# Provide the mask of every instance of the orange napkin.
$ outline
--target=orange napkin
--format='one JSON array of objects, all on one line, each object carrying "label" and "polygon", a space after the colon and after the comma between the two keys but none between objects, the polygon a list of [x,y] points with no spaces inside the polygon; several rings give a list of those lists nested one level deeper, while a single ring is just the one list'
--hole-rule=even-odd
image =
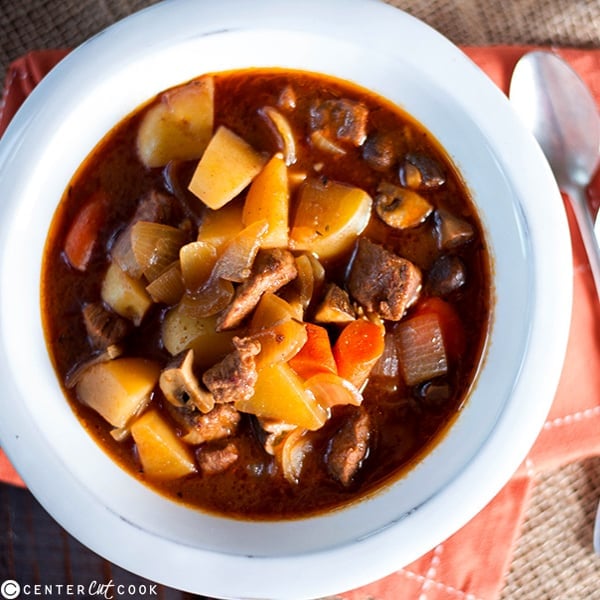
[{"label": "orange napkin", "polygon": [[[557,393],[549,416],[532,450],[515,475],[488,506],[463,528],[417,561],[378,581],[338,596],[338,600],[395,600],[399,598],[426,598],[430,600],[492,600],[498,597],[510,562],[515,541],[519,533],[535,473],[588,457],[600,454],[600,334],[599,308],[592,278],[581,239],[571,212],[567,209],[572,235],[574,270],[574,302],[570,336],[565,364]],[[4,131],[11,117],[34,86],[55,63],[65,55],[66,51],[44,51],[32,53],[10,65],[0,108],[0,134]],[[465,52],[481,67],[502,90],[507,91],[512,70],[521,55],[532,47],[508,47],[464,48]],[[571,63],[590,87],[600,104],[600,50],[559,49],[555,51]],[[0,450],[0,480],[22,485],[22,481]],[[590,204],[597,208],[600,204],[600,174],[595,179],[589,191]]]}]

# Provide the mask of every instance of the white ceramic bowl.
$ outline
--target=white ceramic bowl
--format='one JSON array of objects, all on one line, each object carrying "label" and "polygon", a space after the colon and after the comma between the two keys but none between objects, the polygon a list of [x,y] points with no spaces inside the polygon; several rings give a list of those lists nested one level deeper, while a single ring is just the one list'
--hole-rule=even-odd
[{"label": "white ceramic bowl", "polygon": [[[553,398],[564,355],[571,310],[571,258],[569,237],[561,200],[549,168],[532,137],[521,127],[502,94],[457,48],[424,24],[394,8],[372,0],[307,0],[300,2],[225,0],[210,2],[175,0],[148,9],[111,27],[73,52],[40,84],[17,115],[0,143],[1,218],[0,223],[0,381],[0,442],[35,496],[62,526],[97,553],[135,573],[170,586],[207,595],[231,598],[308,598],[337,593],[373,581],[411,562],[461,527],[491,500],[518,467],[538,434]],[[484,363],[470,399],[449,433],[422,463],[396,484],[345,510],[300,521],[268,523],[234,521],[187,509],[159,496],[117,467],[79,425],[61,392],[45,349],[39,306],[40,265],[46,233],[58,200],[78,165],[110,127],[156,92],[206,72],[250,66],[281,66],[324,72],[356,82],[396,102],[423,123],[441,141],[468,183],[480,211],[494,263],[495,302],[492,329]]]}]

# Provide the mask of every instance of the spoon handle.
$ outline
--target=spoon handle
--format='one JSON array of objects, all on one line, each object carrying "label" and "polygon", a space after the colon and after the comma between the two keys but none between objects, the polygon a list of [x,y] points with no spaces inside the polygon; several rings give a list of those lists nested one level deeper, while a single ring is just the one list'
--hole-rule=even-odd
[{"label": "spoon handle", "polygon": [[585,248],[595,284],[597,294],[600,300],[600,248],[594,232],[594,225],[590,211],[587,204],[584,188],[577,186],[564,189],[568,197],[576,218]]},{"label": "spoon handle", "polygon": [[594,550],[597,555],[600,555],[600,504],[598,504],[595,520],[594,526],[593,537],[593,542]]}]

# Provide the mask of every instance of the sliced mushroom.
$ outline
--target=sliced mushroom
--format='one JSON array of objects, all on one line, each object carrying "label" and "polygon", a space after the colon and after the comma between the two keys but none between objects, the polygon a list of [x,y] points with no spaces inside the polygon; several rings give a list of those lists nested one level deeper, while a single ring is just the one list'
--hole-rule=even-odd
[{"label": "sliced mushroom", "polygon": [[439,296],[445,296],[455,291],[464,285],[466,281],[466,268],[464,262],[457,256],[444,254],[435,261],[429,270],[427,277],[427,287],[432,294]]},{"label": "sliced mushroom", "polygon": [[315,321],[322,323],[331,323],[344,324],[354,320],[356,317],[356,312],[350,301],[348,293],[332,282],[326,290],[323,300],[317,309],[315,315]]},{"label": "sliced mushroom", "polygon": [[191,405],[196,407],[201,411],[205,413],[209,412],[214,406],[214,399],[211,393],[201,388],[197,379],[193,372],[194,353],[192,348],[179,355],[161,372],[159,383],[160,388],[168,401],[175,406],[181,407]]},{"label": "sliced mushroom", "polygon": [[441,406],[450,400],[452,393],[451,387],[446,381],[428,381],[417,388],[417,397],[423,404],[429,408],[436,408]]},{"label": "sliced mushroom", "polygon": [[387,132],[374,132],[368,136],[363,146],[362,153],[363,159],[368,163],[370,167],[378,171],[384,171],[393,166],[397,159],[395,138],[393,133]]},{"label": "sliced mushroom", "polygon": [[441,167],[433,158],[419,153],[408,153],[400,166],[399,173],[400,182],[404,186],[414,190],[433,189],[439,188],[445,184],[446,179]]},{"label": "sliced mushroom", "polygon": [[442,249],[446,250],[455,248],[473,239],[475,235],[475,231],[472,225],[467,221],[453,214],[449,211],[444,209],[438,209],[435,213],[435,228],[438,239],[438,246]]},{"label": "sliced mushroom", "polygon": [[400,187],[383,181],[378,188],[378,193],[375,199],[375,209],[377,214],[385,223],[394,228],[399,229],[404,229],[414,227],[424,222],[427,217],[433,212],[433,206],[425,198],[416,192],[410,189]]}]

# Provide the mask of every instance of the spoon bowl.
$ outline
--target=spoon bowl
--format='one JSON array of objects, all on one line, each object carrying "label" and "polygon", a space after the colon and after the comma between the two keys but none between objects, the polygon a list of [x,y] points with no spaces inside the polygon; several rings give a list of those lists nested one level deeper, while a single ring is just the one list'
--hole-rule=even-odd
[{"label": "spoon bowl", "polygon": [[557,55],[546,51],[534,51],[523,56],[517,64],[511,81],[510,100],[543,149],[561,189],[574,184],[585,187],[589,184],[600,160],[600,120],[595,101],[589,89],[572,68]]},{"label": "spoon bowl", "polygon": [[600,252],[594,232],[594,224],[587,201],[585,189],[591,181],[600,159],[600,116],[593,96],[585,84],[573,69],[556,54],[546,51],[534,51],[523,55],[514,69],[509,92],[511,102],[524,123],[532,132],[542,149],[551,167],[560,189],[567,195],[578,223],[589,261],[597,291],[600,295]]}]

